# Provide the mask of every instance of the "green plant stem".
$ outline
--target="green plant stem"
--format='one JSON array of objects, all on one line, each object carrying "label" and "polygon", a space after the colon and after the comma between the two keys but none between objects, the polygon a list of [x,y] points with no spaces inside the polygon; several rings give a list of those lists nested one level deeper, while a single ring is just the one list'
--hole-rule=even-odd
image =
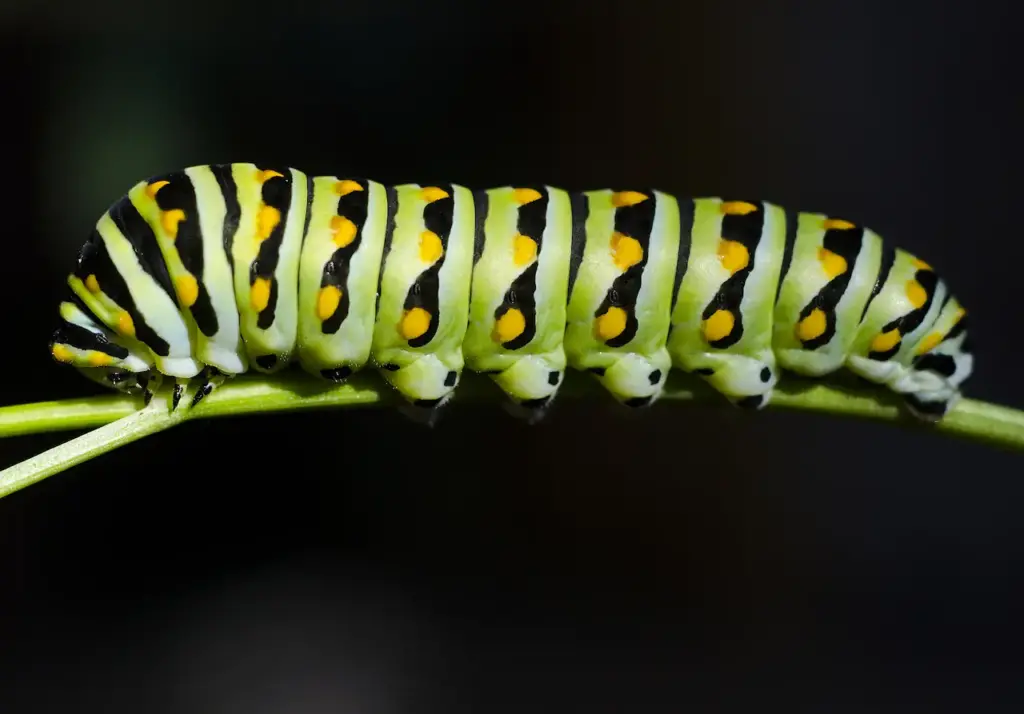
[{"label": "green plant stem", "polygon": [[129,415],[138,410],[139,401],[126,396],[101,396],[0,407],[0,437],[10,437],[38,433],[74,430],[97,427]]},{"label": "green plant stem", "polygon": [[[66,442],[0,472],[0,498],[114,449],[175,425],[184,419],[168,410],[166,395],[161,395],[143,409],[136,409],[127,415]],[[82,422],[78,412],[80,404],[68,409],[70,418]],[[46,423],[46,419],[39,418],[36,423]],[[114,409],[102,412],[106,416]]]},{"label": "green plant stem", "polygon": [[[100,427],[0,472],[0,498],[118,447],[188,420],[260,413],[401,403],[395,392],[374,375],[361,373],[342,385],[329,385],[295,370],[270,377],[250,374],[227,381],[193,409],[181,408],[171,413],[169,403],[172,385],[165,386],[144,409],[136,398],[109,396],[0,407],[0,437]],[[788,378],[776,389],[770,409],[806,411],[898,423],[909,428],[932,429],[941,433],[1012,450],[1024,450],[1024,412],[965,398],[938,425],[927,425],[907,416],[895,396],[881,389],[848,388],[841,385]],[[725,406],[724,399],[700,381],[675,374],[667,383],[662,401]],[[498,401],[503,398],[494,385],[480,375],[466,374],[457,391],[457,401]],[[583,375],[569,374],[558,398],[600,398],[597,382]]]}]

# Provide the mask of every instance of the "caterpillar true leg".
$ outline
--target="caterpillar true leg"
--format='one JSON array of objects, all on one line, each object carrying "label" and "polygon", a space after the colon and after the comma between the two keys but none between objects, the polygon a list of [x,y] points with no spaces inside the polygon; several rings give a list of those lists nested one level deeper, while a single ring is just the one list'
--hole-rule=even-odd
[{"label": "caterpillar true leg", "polygon": [[337,383],[370,366],[403,396],[409,417],[431,424],[459,386],[464,368],[486,374],[508,397],[508,411],[533,422],[545,415],[570,368],[589,373],[622,405],[639,408],[657,402],[671,368],[697,374],[735,405],[757,409],[769,404],[783,370],[819,378],[842,368],[903,396],[909,410],[923,420],[940,419],[956,401],[974,366],[964,309],[930,266],[850,221],[822,214],[787,211],[768,202],[717,198],[679,199],[651,188],[571,192],[538,183],[473,191],[454,184],[383,185],[368,179],[307,175],[293,168],[237,163],[191,167],[138,182],[97,221],[68,280],[71,296],[60,305],[61,322],[50,344],[51,354],[102,385],[149,398],[165,379],[174,379],[173,408],[193,408],[224,380],[250,370],[271,374],[296,362],[316,377]]},{"label": "caterpillar true leg", "polygon": [[191,380],[189,388],[192,394],[189,404],[189,408],[193,408],[199,404],[202,400],[208,396],[219,386],[224,383],[226,376],[214,367],[208,365],[201,373]]}]

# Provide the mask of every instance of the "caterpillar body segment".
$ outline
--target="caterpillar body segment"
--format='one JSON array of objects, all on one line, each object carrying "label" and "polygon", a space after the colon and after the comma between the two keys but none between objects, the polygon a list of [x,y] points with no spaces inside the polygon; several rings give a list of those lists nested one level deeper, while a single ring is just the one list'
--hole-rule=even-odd
[{"label": "caterpillar body segment", "polygon": [[475,222],[474,199],[470,190],[460,186],[423,186],[412,184],[395,188],[396,209],[393,232],[382,270],[379,305],[373,337],[373,359],[381,367],[384,378],[415,405],[429,409],[439,407],[448,401],[459,381],[464,364],[462,346],[468,322]]},{"label": "caterpillar body segment", "polygon": [[477,193],[477,227],[469,325],[462,348],[468,369],[487,374],[522,410],[512,411],[531,418],[534,412],[543,412],[560,387],[566,366],[564,339],[573,232],[570,196],[566,191],[545,186],[515,188],[508,186]]},{"label": "caterpillar body segment", "polygon": [[785,210],[768,202],[712,197],[683,200],[654,189],[606,189],[574,194],[548,185],[507,186],[475,191],[456,184],[387,186],[361,177],[309,176],[293,168],[241,163],[192,167],[139,182],[102,215],[79,254],[50,347],[54,358],[117,390],[150,394],[163,378],[175,379],[174,407],[195,405],[221,381],[249,370],[272,373],[294,363],[324,380],[340,381],[369,366],[404,396],[416,416],[431,423],[458,385],[464,368],[486,374],[507,394],[512,411],[533,421],[544,413],[562,384],[566,367],[591,373],[620,404],[639,408],[657,402],[671,368],[699,375],[735,405],[757,409],[767,405],[783,370],[818,378],[844,368],[902,395],[912,413],[925,420],[940,419],[956,401],[973,367],[965,310],[931,266],[899,248],[888,247],[874,231],[834,216]]},{"label": "caterpillar body segment", "polygon": [[769,404],[771,392],[778,379],[772,332],[775,310],[775,299],[786,247],[786,222],[784,210],[768,203],[706,198],[694,200],[688,259],[672,314],[672,333],[669,339],[669,348],[674,364],[699,375],[734,403],[749,408],[761,408]]},{"label": "caterpillar body segment", "polygon": [[826,215],[804,213],[789,222],[795,232],[788,271],[781,283],[775,314],[773,337],[774,352],[782,368],[809,376],[826,375],[844,366],[858,333],[861,320],[881,272],[885,250],[880,237],[869,229],[856,227],[844,221],[830,221]]},{"label": "caterpillar body segment", "polygon": [[878,291],[868,307],[853,343],[847,365],[854,373],[903,395],[909,408],[917,415],[927,419],[941,417],[959,396],[959,388],[974,367],[965,332],[965,312],[931,266],[903,250],[895,248],[888,274],[877,281]]},{"label": "caterpillar body segment", "polygon": [[309,180],[302,172],[286,168],[259,168],[250,163],[232,166],[231,177],[236,187],[240,209],[238,222],[230,248],[236,302],[240,318],[240,329],[251,369],[272,374],[288,365],[297,346],[298,267],[308,212]]},{"label": "caterpillar body segment", "polygon": [[371,355],[377,307],[377,291],[385,243],[391,241],[393,229],[390,190],[375,181],[318,177],[313,179],[309,219],[301,252],[299,280],[299,361],[305,370],[333,381],[342,380],[368,363]]},{"label": "caterpillar body segment", "polygon": [[673,288],[680,243],[679,207],[676,198],[654,191],[602,191],[586,192],[587,214],[582,227],[586,243],[569,302],[565,344],[569,365],[575,369],[590,371],[618,401],[628,406],[637,407],[653,403],[660,394],[673,361],[665,344],[670,324]]}]

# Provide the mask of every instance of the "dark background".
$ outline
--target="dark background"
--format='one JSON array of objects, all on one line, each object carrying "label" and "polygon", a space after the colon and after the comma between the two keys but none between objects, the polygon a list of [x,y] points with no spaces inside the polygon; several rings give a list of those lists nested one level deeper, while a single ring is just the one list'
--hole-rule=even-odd
[{"label": "dark background", "polygon": [[[136,443],[0,501],[0,712],[23,712],[650,712],[763,710],[842,712],[1021,711],[1024,588],[1022,456],[931,434],[813,415],[659,406],[635,419],[614,418],[594,405],[565,403],[542,428],[527,429],[494,407],[454,406],[435,430],[421,430],[385,409],[198,422]],[[850,216],[936,265],[971,311],[978,366],[968,396],[1022,408],[1020,267],[1024,258],[1019,206],[1022,113],[1018,17],[1011,3],[953,1],[509,3],[457,0],[361,3],[81,3],[7,2],[2,11],[3,227],[0,293],[4,324],[0,405],[98,393],[97,387],[51,362],[46,351],[67,271],[93,223],[112,201],[143,177],[197,163],[243,161],[284,163],[312,172],[365,175],[387,182],[449,180],[475,187],[538,180],[572,189],[651,184],[680,195],[741,195]],[[3,468],[69,437],[54,434],[0,441]]]}]

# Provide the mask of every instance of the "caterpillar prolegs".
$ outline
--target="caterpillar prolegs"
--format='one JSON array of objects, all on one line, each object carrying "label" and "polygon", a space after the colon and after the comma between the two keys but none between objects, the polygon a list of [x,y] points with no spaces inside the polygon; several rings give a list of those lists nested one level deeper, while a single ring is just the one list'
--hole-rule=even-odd
[{"label": "caterpillar prolegs", "polygon": [[58,361],[73,365],[98,382],[128,392],[145,391],[155,378],[174,377],[180,386],[199,375],[193,403],[209,393],[216,380],[252,370],[270,374],[295,362],[312,374],[337,382],[365,367],[373,367],[414,406],[434,411],[450,399],[464,369],[485,373],[527,414],[541,415],[557,393],[567,368],[589,372],[622,404],[637,408],[656,402],[671,368],[697,374],[736,405],[758,409],[768,404],[782,369],[817,378],[844,368],[902,395],[914,415],[937,421],[951,408],[973,367],[964,310],[932,267],[899,248],[887,247],[874,231],[834,216],[789,211],[767,202],[713,198],[679,199],[655,189],[571,192],[548,186],[508,186],[477,191],[455,184],[386,186],[368,179],[309,176],[295,169],[238,163],[195,166],[138,183],[100,218],[77,258],[50,351]]}]

